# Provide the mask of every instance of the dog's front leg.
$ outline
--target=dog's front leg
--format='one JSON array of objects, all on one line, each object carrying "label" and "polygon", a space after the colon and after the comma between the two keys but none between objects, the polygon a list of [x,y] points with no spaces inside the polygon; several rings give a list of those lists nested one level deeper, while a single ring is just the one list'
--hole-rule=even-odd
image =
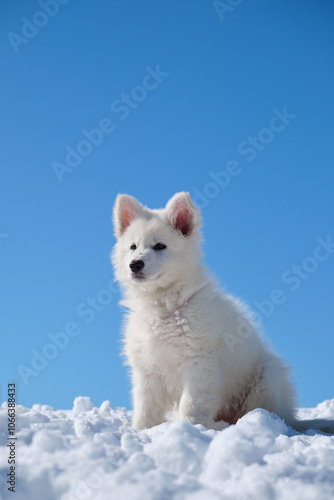
[{"label": "dog's front leg", "polygon": [[135,429],[139,429],[150,428],[163,422],[166,420],[165,416],[167,409],[167,394],[163,384],[159,376],[155,374],[145,372],[138,370],[133,370],[133,403],[134,411],[132,424]]},{"label": "dog's front leg", "polygon": [[188,419],[193,425],[200,424],[209,429],[221,430],[229,425],[225,422],[221,421],[217,423],[214,419],[221,404],[221,396],[222,377],[217,376],[217,371],[213,370],[212,365],[206,367],[202,362],[201,370],[195,365],[188,367],[185,379],[184,387],[179,405],[178,417]]}]

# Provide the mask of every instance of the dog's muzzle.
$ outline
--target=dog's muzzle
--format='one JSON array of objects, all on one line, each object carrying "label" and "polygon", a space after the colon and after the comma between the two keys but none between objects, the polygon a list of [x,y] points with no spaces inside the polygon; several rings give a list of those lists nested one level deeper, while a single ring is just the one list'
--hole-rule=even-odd
[{"label": "dog's muzzle", "polygon": [[140,272],[144,267],[144,262],[141,260],[133,260],[129,265],[130,268],[133,273],[136,274]]}]

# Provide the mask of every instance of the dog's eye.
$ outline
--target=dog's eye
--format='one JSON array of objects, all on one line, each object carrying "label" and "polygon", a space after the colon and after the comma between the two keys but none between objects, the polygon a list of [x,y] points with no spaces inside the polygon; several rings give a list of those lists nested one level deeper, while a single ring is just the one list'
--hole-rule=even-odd
[{"label": "dog's eye", "polygon": [[162,250],[166,248],[166,245],[162,243],[156,243],[153,248],[155,250]]},{"label": "dog's eye", "polygon": [[130,249],[132,250],[136,250],[136,248],[137,248],[135,244],[131,245]]}]

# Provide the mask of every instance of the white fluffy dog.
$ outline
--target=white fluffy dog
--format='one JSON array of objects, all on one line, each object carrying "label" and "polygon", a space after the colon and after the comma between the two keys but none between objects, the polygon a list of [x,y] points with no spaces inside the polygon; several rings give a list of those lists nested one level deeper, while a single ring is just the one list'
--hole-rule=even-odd
[{"label": "white fluffy dog", "polygon": [[251,315],[247,308],[236,299],[218,290],[217,285],[202,264],[200,244],[200,214],[188,194],[183,192],[172,197],[164,209],[151,210],[143,206],[133,197],[126,195],[118,195],[114,209],[114,224],[117,241],[112,256],[116,277],[124,289],[125,299],[123,303],[129,310],[125,332],[124,351],[132,371],[134,416],[133,427],[137,429],[149,428],[167,420],[166,414],[174,413],[175,418],[186,418],[192,423],[218,430],[235,422],[248,411],[261,407],[284,418],[287,424],[294,423],[295,393],[289,377],[289,370],[261,339]]}]

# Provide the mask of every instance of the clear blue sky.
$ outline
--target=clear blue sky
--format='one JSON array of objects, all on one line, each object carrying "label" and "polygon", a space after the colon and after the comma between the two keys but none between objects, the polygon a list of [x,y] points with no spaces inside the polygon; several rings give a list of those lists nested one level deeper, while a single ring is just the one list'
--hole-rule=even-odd
[{"label": "clear blue sky", "polygon": [[117,192],[129,193],[151,208],[161,208],[176,191],[187,190],[203,209],[206,262],[227,289],[258,309],[267,308],[262,322],[268,339],[293,368],[301,406],[312,406],[333,396],[334,319],[333,315],[334,239],[333,213],[334,7],[332,1],[281,1],[207,2],[106,1],[6,1],[0,3],[1,100],[0,269],[1,305],[1,399],[5,400],[7,383],[16,380],[20,403],[29,406],[37,402],[68,409],[77,395],[90,396],[96,406],[108,398],[112,405],[131,407],[130,379],[119,355],[121,315],[109,257],[114,241],[110,217]]}]

